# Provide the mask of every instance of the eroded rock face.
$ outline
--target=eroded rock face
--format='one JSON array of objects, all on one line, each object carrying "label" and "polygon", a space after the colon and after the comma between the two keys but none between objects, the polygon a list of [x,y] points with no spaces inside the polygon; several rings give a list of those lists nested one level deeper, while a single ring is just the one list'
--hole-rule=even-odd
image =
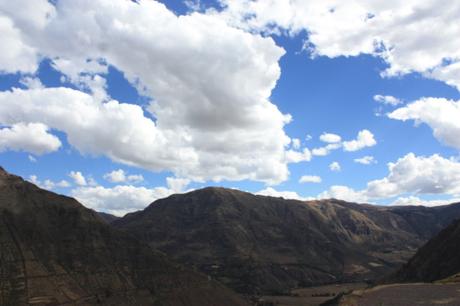
[{"label": "eroded rock face", "polygon": [[383,207],[350,203],[334,200],[305,202],[254,195],[234,190],[219,188],[206,188],[201,190],[156,201],[143,211],[130,214],[111,224],[133,234],[186,265],[194,266],[240,292],[273,294],[285,292],[292,288],[326,283],[371,280],[393,271],[413,255],[416,249],[454,218],[460,215],[460,205],[436,209],[420,207]]},{"label": "eroded rock face", "polygon": [[84,207],[73,199],[43,190],[27,182],[0,169],[0,305],[57,304],[69,303],[87,305],[197,305],[247,305],[244,301],[231,291],[202,274],[196,273],[170,261],[164,256],[127,234],[113,229],[95,212]]}]

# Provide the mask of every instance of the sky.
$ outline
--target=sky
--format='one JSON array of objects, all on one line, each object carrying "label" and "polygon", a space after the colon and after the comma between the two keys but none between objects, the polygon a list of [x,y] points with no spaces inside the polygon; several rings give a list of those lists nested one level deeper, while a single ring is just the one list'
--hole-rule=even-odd
[{"label": "sky", "polygon": [[144,208],[156,199],[207,186],[223,186],[259,194],[306,200],[336,198],[354,202],[384,205],[443,205],[460,200],[460,2],[417,1],[231,0],[196,1],[188,0],[140,0],[0,1],[0,165],[10,172],[19,175],[43,188],[74,197],[90,208],[118,215]]}]

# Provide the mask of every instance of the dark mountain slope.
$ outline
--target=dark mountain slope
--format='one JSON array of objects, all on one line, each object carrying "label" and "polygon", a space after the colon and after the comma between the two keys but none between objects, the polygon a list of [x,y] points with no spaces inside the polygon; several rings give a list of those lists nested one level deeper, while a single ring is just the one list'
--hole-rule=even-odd
[{"label": "dark mountain slope", "polygon": [[446,278],[460,272],[460,220],[456,220],[423,246],[419,250],[394,276],[389,279],[393,282],[429,282]]},{"label": "dark mountain slope", "polygon": [[107,213],[101,212],[97,212],[99,216],[100,217],[105,221],[110,224],[111,223],[116,220],[120,219],[121,218],[114,215]]},{"label": "dark mountain slope", "polygon": [[[143,211],[130,214],[112,224],[116,227],[124,229],[185,264],[195,266],[202,271],[211,275],[240,292],[255,293],[279,293],[294,287],[341,281],[351,281],[377,278],[405,262],[417,248],[444,226],[446,221],[460,215],[460,206],[455,206],[443,220],[432,211],[414,207],[414,212],[406,214],[404,208],[390,208],[349,203],[337,200],[304,202],[263,196],[257,196],[239,191],[220,188],[206,188],[201,190],[156,201]],[[418,223],[424,223],[424,228],[419,228]]]},{"label": "dark mountain slope", "polygon": [[111,228],[93,211],[85,208],[73,199],[42,190],[16,176],[10,175],[0,168],[0,305],[27,305],[31,304],[48,305],[171,305],[197,305],[247,305],[229,290],[200,274],[190,271],[170,262],[162,255],[127,235]]}]

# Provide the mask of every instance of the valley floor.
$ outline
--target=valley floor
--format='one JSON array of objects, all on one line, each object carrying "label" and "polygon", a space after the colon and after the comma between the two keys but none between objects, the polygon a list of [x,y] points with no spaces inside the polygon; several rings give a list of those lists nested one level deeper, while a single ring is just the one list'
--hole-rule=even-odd
[{"label": "valley floor", "polygon": [[[460,305],[460,282],[452,283],[421,283],[399,284],[383,285],[370,288],[365,283],[340,284],[298,289],[292,291],[290,296],[265,296],[259,299],[259,306],[319,306],[321,305],[336,306],[414,306],[420,305],[426,306],[433,305],[456,306]],[[345,295],[336,302],[332,302],[340,293]]]},{"label": "valley floor", "polygon": [[291,291],[291,295],[287,296],[264,296],[258,300],[259,306],[318,306],[327,301],[332,299],[340,294],[348,293],[352,291],[366,288],[368,284],[362,283],[351,283],[347,284],[336,284],[320,286],[305,288],[295,289]]},{"label": "valley floor", "polygon": [[425,305],[435,305],[456,306],[460,305],[460,283],[443,284],[427,283],[414,283],[410,284],[395,284],[378,286],[370,289],[356,290],[341,299],[338,305],[343,306],[390,306]]}]

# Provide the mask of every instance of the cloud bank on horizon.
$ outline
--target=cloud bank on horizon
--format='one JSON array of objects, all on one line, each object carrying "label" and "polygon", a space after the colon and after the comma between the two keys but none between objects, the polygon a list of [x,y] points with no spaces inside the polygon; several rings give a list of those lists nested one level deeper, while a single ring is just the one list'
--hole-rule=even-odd
[{"label": "cloud bank on horizon", "polygon": [[[73,149],[80,157],[62,175],[72,180],[73,185],[63,178],[39,180],[48,173],[32,174],[31,181],[49,189],[61,188],[92,208],[119,214],[142,208],[155,199],[186,190],[192,184],[215,182],[242,182],[239,188],[245,189],[254,182],[265,184],[258,193],[304,199],[301,189],[278,192],[290,181],[305,185],[327,184],[323,175],[348,175],[341,159],[324,166],[324,174],[306,171],[298,178],[292,178],[292,167],[302,167],[341,152],[342,156],[384,145],[366,125],[355,131],[353,139],[323,130],[318,136],[321,146],[309,147],[307,141],[289,135],[288,128],[293,120],[302,120],[301,113],[283,111],[271,97],[283,76],[280,61],[291,56],[277,39],[302,39],[301,56],[315,58],[358,57],[365,54],[381,59],[388,67],[380,72],[382,78],[400,78],[415,73],[460,90],[460,4],[441,5],[433,1],[356,1],[349,3],[339,1],[221,0],[219,8],[206,7],[206,2],[186,2],[192,10],[180,15],[163,3],[152,0],[129,1],[125,0],[31,1],[12,1],[0,0],[0,23],[2,52],[0,58],[0,81],[5,83],[0,92],[0,153],[24,152],[32,164],[40,164],[40,156],[63,156]],[[438,152],[426,156],[407,152],[395,161],[387,160],[388,168],[385,178],[368,180],[364,189],[353,186],[331,184],[314,198],[333,197],[360,202],[394,198],[396,204],[442,204],[460,197],[460,162],[453,156],[442,157]],[[372,99],[388,109],[385,121],[412,121],[429,127],[437,141],[459,151],[460,101],[442,97],[421,97],[405,103],[405,99],[375,92]],[[114,92],[109,85],[113,69],[119,71],[125,80],[146,102],[113,99]],[[108,158],[113,169],[85,175],[74,168],[96,157]],[[165,186],[149,187],[145,175],[136,173],[136,169],[166,175]],[[354,163],[369,168],[377,165],[376,158],[367,153],[350,159]],[[59,83],[51,85],[42,71],[44,63],[60,75]],[[423,195],[440,195],[443,199],[423,200]],[[5,80],[13,75],[19,79],[8,87]],[[99,184],[91,175],[98,175]]]}]

